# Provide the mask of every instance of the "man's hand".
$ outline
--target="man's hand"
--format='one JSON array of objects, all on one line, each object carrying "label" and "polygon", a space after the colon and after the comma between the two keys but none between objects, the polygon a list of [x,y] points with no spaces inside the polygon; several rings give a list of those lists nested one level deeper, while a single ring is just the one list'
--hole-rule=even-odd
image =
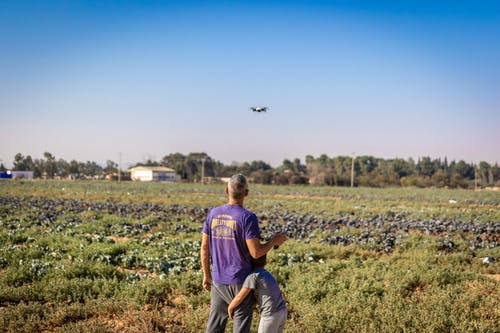
[{"label": "man's hand", "polygon": [[228,307],[228,314],[230,319],[233,319],[234,307],[233,308],[230,304]]},{"label": "man's hand", "polygon": [[276,249],[283,243],[287,240],[287,236],[283,233],[276,233],[271,240],[272,241],[274,245],[273,248]]},{"label": "man's hand", "polygon": [[208,277],[204,276],[202,285],[204,289],[207,289],[205,290],[210,291],[211,289],[212,282],[212,278],[210,277]]}]

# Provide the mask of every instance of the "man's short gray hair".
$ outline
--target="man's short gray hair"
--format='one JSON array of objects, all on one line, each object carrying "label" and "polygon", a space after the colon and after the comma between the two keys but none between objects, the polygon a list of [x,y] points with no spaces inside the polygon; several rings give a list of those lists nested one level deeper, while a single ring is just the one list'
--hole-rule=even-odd
[{"label": "man's short gray hair", "polygon": [[231,197],[238,200],[244,198],[246,190],[248,190],[248,184],[247,180],[245,176],[241,174],[234,174],[229,180],[227,186],[229,194]]}]

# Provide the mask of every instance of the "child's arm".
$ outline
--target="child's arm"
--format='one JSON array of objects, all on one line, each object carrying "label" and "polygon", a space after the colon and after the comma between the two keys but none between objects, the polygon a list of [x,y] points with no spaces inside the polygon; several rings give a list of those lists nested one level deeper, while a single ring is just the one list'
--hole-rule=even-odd
[{"label": "child's arm", "polygon": [[234,298],[231,302],[228,307],[228,314],[230,319],[233,319],[233,313],[235,308],[240,305],[252,290],[253,289],[247,288],[242,288],[240,291]]}]

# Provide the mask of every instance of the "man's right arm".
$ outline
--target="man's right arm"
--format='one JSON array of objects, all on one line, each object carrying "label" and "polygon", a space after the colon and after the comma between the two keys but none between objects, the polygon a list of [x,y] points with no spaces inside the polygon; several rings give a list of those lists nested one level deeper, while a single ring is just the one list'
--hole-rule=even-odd
[{"label": "man's right arm", "polygon": [[209,242],[209,238],[208,234],[204,233],[202,235],[201,253],[200,253],[202,269],[203,271],[203,282],[202,284],[204,289],[209,290],[211,289],[212,279],[212,277],[210,269],[210,257]]}]

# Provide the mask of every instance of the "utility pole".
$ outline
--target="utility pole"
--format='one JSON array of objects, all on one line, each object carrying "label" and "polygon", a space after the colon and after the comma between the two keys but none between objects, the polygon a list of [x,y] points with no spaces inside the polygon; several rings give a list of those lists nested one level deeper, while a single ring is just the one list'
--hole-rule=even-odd
[{"label": "utility pole", "polygon": [[474,182],[475,186],[475,190],[477,190],[478,184],[478,178],[477,176],[478,172],[478,168],[476,164],[474,164],[474,172],[475,178]]},{"label": "utility pole", "polygon": [[355,186],[354,185],[354,164],[355,154],[353,151],[352,156],[351,173],[351,187]]},{"label": "utility pole", "polygon": [[121,152],[119,152],[119,160],[118,175],[118,182],[121,182]]},{"label": "utility pole", "polygon": [[201,163],[202,161],[202,169],[201,180],[201,184],[204,184],[204,170],[205,158],[202,158]]}]

